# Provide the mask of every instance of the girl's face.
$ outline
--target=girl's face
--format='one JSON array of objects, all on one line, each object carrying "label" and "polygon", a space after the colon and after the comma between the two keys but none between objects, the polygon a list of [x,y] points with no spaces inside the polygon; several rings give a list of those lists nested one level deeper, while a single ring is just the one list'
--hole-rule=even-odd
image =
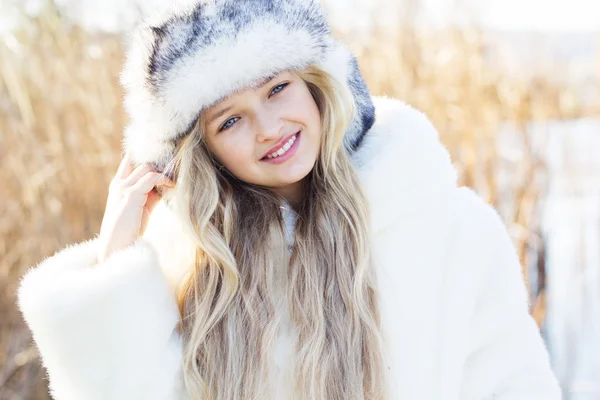
[{"label": "girl's face", "polygon": [[260,87],[233,94],[205,111],[205,140],[209,149],[216,157],[218,161],[240,180],[250,183],[268,187],[281,194],[294,196],[300,186],[300,181],[310,173],[317,159],[320,147],[321,125],[320,113],[306,83],[291,72],[283,72],[269,80]]}]

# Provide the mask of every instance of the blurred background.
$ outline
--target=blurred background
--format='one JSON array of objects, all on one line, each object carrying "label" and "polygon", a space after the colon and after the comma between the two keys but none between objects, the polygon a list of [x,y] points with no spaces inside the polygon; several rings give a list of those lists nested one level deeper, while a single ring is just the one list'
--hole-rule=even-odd
[{"label": "blurred background", "polygon": [[[549,350],[553,366],[567,400],[600,400],[600,3],[596,0],[485,0],[323,0],[335,30],[359,57],[360,65],[373,94],[397,97],[424,111],[434,122],[460,173],[461,184],[471,186],[498,209],[505,221],[520,255],[530,295],[532,313],[538,323]],[[118,77],[123,61],[123,37],[142,16],[169,0],[0,0],[0,183],[0,399],[48,399],[46,378],[33,343],[15,304],[15,292],[23,272],[63,246],[89,238],[99,232],[109,183],[121,159],[120,142],[125,119]]]}]

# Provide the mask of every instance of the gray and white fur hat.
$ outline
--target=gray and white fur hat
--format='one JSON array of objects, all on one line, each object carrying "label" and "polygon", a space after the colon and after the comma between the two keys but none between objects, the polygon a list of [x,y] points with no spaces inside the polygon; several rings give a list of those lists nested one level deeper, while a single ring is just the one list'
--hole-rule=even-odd
[{"label": "gray and white fur hat", "polygon": [[346,82],[354,97],[357,113],[346,133],[344,143],[347,150],[353,152],[374,122],[374,107],[367,87],[360,72],[355,58],[346,47],[333,38],[324,13],[317,0],[189,0],[174,2],[153,17],[147,19],[131,33],[127,47],[125,64],[120,78],[125,91],[124,104],[130,120],[124,131],[123,149],[131,154],[134,165],[149,162],[159,171],[170,174],[169,164],[173,157],[177,141],[188,134],[202,111],[236,91],[252,87],[282,71],[317,65],[342,83]]}]

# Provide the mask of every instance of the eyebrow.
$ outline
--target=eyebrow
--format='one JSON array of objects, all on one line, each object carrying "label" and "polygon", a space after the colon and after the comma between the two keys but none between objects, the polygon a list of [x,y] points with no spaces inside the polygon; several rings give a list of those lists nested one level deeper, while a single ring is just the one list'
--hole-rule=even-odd
[{"label": "eyebrow", "polygon": [[[229,106],[223,109],[217,113],[211,118],[206,123],[207,127],[209,125],[215,120],[220,117],[232,108],[233,107]],[[262,80],[257,84],[253,87],[257,88],[261,87],[265,85],[278,76],[278,74],[274,74],[267,77]]]},{"label": "eyebrow", "polygon": [[255,85],[255,88],[259,88],[265,85],[278,76],[278,74],[273,74],[271,75],[270,75],[260,81],[259,81],[257,85]]},{"label": "eyebrow", "polygon": [[227,112],[233,107],[229,106],[227,107],[226,107],[214,115],[209,121],[208,119],[207,125],[209,125],[215,120],[220,117]]}]

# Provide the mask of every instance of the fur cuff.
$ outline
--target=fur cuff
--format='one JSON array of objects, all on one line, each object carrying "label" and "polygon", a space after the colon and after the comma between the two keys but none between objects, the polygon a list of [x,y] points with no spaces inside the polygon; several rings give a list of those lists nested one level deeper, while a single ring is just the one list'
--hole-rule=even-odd
[{"label": "fur cuff", "polygon": [[30,269],[22,280],[18,290],[18,304],[31,331],[49,375],[51,392],[56,399],[169,399],[180,384],[181,340],[174,330],[179,318],[176,302],[162,273],[155,250],[146,240],[140,239],[130,246],[112,254],[104,263],[95,265],[97,238],[64,249],[41,263],[37,268]]}]

